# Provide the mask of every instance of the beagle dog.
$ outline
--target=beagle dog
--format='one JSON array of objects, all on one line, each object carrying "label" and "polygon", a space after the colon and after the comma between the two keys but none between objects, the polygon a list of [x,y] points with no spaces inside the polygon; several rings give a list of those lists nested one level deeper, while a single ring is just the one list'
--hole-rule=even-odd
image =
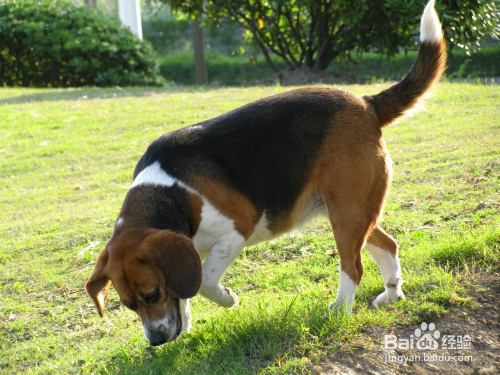
[{"label": "beagle dog", "polygon": [[165,134],[154,141],[138,162],[111,238],[98,257],[93,273],[86,283],[86,291],[94,301],[101,316],[111,283],[119,294],[122,304],[139,314],[145,334],[151,345],[160,345],[173,340],[190,328],[189,299],[198,293],[228,309],[237,304],[237,296],[219,282],[225,270],[244,248],[277,237],[323,213],[331,221],[340,259],[340,279],[336,299],[329,307],[334,310],[341,305],[351,309],[363,272],[361,249],[366,248],[379,266],[386,290],[373,301],[378,306],[404,298],[397,242],[378,226],[391,181],[391,162],[380,130],[413,108],[439,79],[445,69],[446,55],[442,29],[432,1],[425,8],[421,22],[421,43],[417,59],[406,77],[400,82],[376,95],[359,97],[342,90],[327,88],[302,88],[258,100],[212,119]]}]

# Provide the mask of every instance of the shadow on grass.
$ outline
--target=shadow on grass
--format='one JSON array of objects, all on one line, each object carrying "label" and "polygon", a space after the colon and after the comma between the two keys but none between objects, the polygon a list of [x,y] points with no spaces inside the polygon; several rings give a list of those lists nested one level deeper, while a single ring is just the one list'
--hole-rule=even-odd
[{"label": "shadow on grass", "polygon": [[222,89],[218,86],[205,86],[201,87],[193,86],[179,86],[174,85],[157,88],[155,87],[127,87],[123,88],[119,87],[107,88],[66,88],[56,89],[34,88],[12,88],[13,91],[18,90],[21,94],[4,98],[0,98],[0,106],[4,105],[32,103],[50,101],[71,101],[97,99],[108,99],[128,97],[145,97],[171,93],[186,92],[207,92]]},{"label": "shadow on grass", "polygon": [[344,340],[359,331],[363,320],[343,313],[325,315],[326,307],[324,299],[305,298],[301,295],[282,301],[260,302],[234,310],[219,310],[225,312],[208,319],[195,322],[195,332],[191,334],[184,334],[175,342],[157,349],[151,348],[144,348],[137,358],[131,357],[127,348],[104,370],[108,373],[133,374],[167,373],[172,374],[258,374],[265,370],[268,373],[298,373],[305,368],[300,356],[307,356],[311,346],[319,347],[328,339]]}]

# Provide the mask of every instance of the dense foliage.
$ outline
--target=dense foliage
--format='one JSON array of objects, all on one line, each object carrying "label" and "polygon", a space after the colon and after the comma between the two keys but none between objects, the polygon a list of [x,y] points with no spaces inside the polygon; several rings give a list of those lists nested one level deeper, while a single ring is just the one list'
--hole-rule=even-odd
[{"label": "dense foliage", "polygon": [[100,86],[158,85],[163,81],[157,74],[158,69],[153,50],[149,43],[141,41],[133,35],[129,29],[122,26],[118,19],[108,16],[97,10],[77,7],[70,3],[62,0],[0,0],[0,85],[42,87],[60,87],[93,85]]},{"label": "dense foliage", "polygon": [[[154,16],[150,16],[142,22],[144,39],[151,43],[155,51],[160,54],[191,50],[193,41],[193,27],[192,20],[183,17],[179,19],[172,18],[167,16],[171,12],[164,9],[162,13]],[[208,51],[215,50],[230,55],[238,50],[242,50],[240,44],[243,37],[242,30],[236,22],[223,19],[221,22],[221,27],[209,27],[204,29],[204,40]]]},{"label": "dense foliage", "polygon": [[[228,56],[221,53],[213,52],[207,52],[205,57],[208,71],[209,83],[213,85],[230,86],[240,86],[249,84],[253,84],[272,75],[273,72],[262,56],[251,60],[247,57],[237,56]],[[196,77],[194,65],[194,54],[191,52],[180,52],[172,54],[170,53],[164,55],[159,58],[160,68],[160,74],[168,81],[184,85],[194,85],[196,81]],[[285,68],[283,62],[275,58],[273,63],[281,69]]]},{"label": "dense foliage", "polygon": [[[393,55],[401,48],[413,48],[416,43],[415,37],[418,31],[421,14],[428,0],[290,0],[161,0],[177,10],[191,14],[199,13],[202,2],[204,6],[203,11],[207,20],[216,22],[224,15],[228,15],[241,24],[246,30],[246,34],[249,41],[259,47],[269,64],[274,66],[270,55],[277,55],[292,69],[305,65],[319,69],[325,69],[336,58],[349,58],[353,51],[360,53],[364,51],[375,50],[387,56]],[[446,37],[450,45],[468,50],[487,36],[499,37],[500,33],[498,21],[499,11],[495,0],[441,0],[435,6],[443,22]]]},{"label": "dense foliage", "polygon": [[[226,86],[238,86],[252,84],[271,76],[273,72],[262,56],[252,60],[242,56],[228,56],[219,53],[207,52],[206,59],[209,79],[211,84]],[[371,82],[379,80],[400,80],[406,74],[416,58],[417,51],[411,51],[407,53],[400,52],[388,60],[381,55],[374,53],[365,53],[362,60],[356,63],[349,63],[338,61],[333,61],[326,70],[341,74],[345,74],[358,79],[362,82]],[[454,50],[448,56],[446,76],[450,78],[466,78],[471,79],[500,76],[500,46],[483,48],[469,57],[461,50]],[[194,57],[192,52],[166,53],[159,58],[160,72],[166,80],[185,85],[195,85]],[[273,57],[273,62],[278,69],[285,69],[284,62],[277,57]]]}]

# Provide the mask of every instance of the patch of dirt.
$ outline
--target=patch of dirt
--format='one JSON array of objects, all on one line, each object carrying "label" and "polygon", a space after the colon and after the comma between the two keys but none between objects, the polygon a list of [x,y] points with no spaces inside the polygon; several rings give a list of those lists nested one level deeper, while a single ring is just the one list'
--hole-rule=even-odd
[{"label": "patch of dirt", "polygon": [[316,84],[344,84],[361,83],[361,80],[347,74],[339,74],[334,72],[317,70],[306,67],[302,67],[294,70],[285,70],[277,73],[263,80],[257,82],[258,85],[265,85],[263,86],[275,85],[278,83],[282,86],[296,86]]},{"label": "patch of dirt", "polygon": [[[394,328],[376,327],[367,328],[357,342],[342,345],[335,354],[326,358],[310,370],[312,375],[327,374],[443,374],[500,374],[500,283],[500,273],[497,271],[475,277],[470,283],[481,287],[472,289],[468,293],[476,307],[456,307],[440,318],[432,320],[436,327],[430,327],[430,321],[424,331],[421,324],[405,326],[401,325]],[[414,340],[414,344],[425,334],[439,336],[435,342],[437,349],[417,349],[415,344],[413,349],[384,349],[384,338],[385,334],[393,334],[399,339]],[[464,348],[467,344],[459,344],[459,336],[470,342],[470,348]],[[469,335],[470,340],[464,336]]]}]

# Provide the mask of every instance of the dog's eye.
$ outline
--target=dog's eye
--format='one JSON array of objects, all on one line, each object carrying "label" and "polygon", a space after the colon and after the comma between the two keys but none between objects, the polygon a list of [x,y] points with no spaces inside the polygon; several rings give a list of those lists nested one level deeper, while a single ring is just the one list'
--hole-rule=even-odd
[{"label": "dog's eye", "polygon": [[136,303],[122,302],[123,305],[127,308],[134,311],[137,309],[137,305]]},{"label": "dog's eye", "polygon": [[157,303],[160,297],[160,292],[158,287],[153,293],[145,295],[141,295],[141,298],[146,304],[151,305]]}]

